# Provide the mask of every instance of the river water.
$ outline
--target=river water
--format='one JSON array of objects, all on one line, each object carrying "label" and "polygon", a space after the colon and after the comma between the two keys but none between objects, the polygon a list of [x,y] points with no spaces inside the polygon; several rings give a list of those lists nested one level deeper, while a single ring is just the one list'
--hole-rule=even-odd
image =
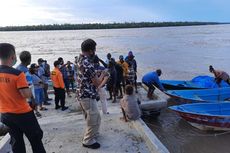
[{"label": "river water", "polygon": [[[38,58],[42,57],[47,60],[52,67],[54,60],[61,56],[66,61],[73,61],[75,56],[79,55],[81,42],[85,39],[90,38],[94,39],[97,43],[97,53],[103,60],[109,51],[116,60],[119,55],[127,55],[128,51],[132,50],[138,63],[138,75],[139,80],[143,74],[157,68],[161,68],[163,72],[162,79],[191,79],[195,76],[200,75],[209,75],[208,66],[212,64],[217,69],[221,69],[230,73],[229,59],[230,51],[230,25],[212,25],[210,26],[197,26],[175,27],[148,28],[128,29],[96,30],[53,31],[7,32],[0,32],[0,38],[1,42],[8,42],[15,45],[17,54],[23,50],[29,50],[32,54],[32,62],[36,62]],[[188,124],[175,114],[167,109],[164,109],[158,119],[150,119],[145,121],[171,153],[230,153],[230,133],[216,133],[199,131]]]}]

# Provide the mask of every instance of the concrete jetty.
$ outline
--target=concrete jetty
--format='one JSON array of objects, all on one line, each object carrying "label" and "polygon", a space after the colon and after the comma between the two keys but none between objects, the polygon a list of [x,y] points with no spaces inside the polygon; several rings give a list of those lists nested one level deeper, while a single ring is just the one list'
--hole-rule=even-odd
[{"label": "concrete jetty", "polygon": [[[42,117],[37,119],[39,122],[44,133],[43,142],[47,153],[113,153],[167,153],[169,152],[153,133],[151,131],[141,119],[133,122],[125,122],[121,120],[122,114],[120,108],[119,103],[114,103],[108,102],[108,108],[109,114],[103,115],[101,112],[101,118],[102,118],[100,130],[100,134],[98,138],[98,142],[102,145],[100,149],[94,150],[82,147],[81,141],[83,136],[85,126],[85,122],[81,111],[79,106],[74,97],[70,98],[67,98],[66,103],[68,107],[69,105],[69,110],[63,111],[54,109],[54,102],[52,101],[52,105],[47,106],[48,110],[46,111],[42,111]],[[10,149],[9,142],[9,135],[7,135],[3,138],[5,142],[1,141],[0,144],[0,153],[9,153],[5,151]],[[32,153],[30,145],[27,139],[25,139],[27,146],[27,152]],[[98,104],[100,109],[101,104],[99,101]]]}]

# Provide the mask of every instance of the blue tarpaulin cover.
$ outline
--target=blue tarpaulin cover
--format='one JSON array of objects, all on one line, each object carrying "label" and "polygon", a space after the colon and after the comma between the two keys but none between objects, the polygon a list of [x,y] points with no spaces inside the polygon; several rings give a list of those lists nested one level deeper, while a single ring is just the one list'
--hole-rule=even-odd
[{"label": "blue tarpaulin cover", "polygon": [[198,76],[194,78],[191,80],[191,81],[197,85],[205,88],[211,88],[226,87],[230,87],[226,82],[222,80],[220,84],[220,86],[217,86],[219,85],[215,82],[215,78],[210,76]]}]

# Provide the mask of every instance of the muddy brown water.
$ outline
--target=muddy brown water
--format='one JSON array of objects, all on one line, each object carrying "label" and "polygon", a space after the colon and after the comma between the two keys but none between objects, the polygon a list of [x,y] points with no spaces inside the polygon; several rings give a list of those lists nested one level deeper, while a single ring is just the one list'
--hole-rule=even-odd
[{"label": "muddy brown water", "polygon": [[[167,108],[165,108],[157,118],[145,118],[144,120],[147,125],[154,133],[170,152],[171,153],[230,153],[230,132],[228,131],[221,132],[209,131],[202,131],[192,126],[175,113]],[[167,106],[176,105],[175,101],[170,101],[170,98]]]},{"label": "muddy brown water", "polygon": [[[27,50],[31,52],[32,56],[32,63],[37,62],[37,59],[41,57],[47,60],[52,70],[53,63],[58,57],[62,57],[66,61],[73,61],[75,56],[78,56],[80,52],[80,45],[84,39],[91,38],[97,41],[97,53],[99,57],[105,60],[108,52],[117,60],[120,54],[126,56],[128,51],[132,50],[138,65],[138,78],[140,81],[143,74],[161,67],[163,73],[160,79],[189,80],[198,75],[209,75],[208,66],[212,65],[216,68],[230,73],[229,60],[230,54],[229,50],[230,46],[230,25],[225,25],[190,26],[182,27],[139,28],[129,29],[83,30],[55,31],[32,31],[10,32],[0,32],[1,42],[9,42],[15,45],[17,54],[23,50]],[[173,153],[230,153],[230,134],[226,134],[214,135],[217,133],[203,132],[194,128],[184,121],[174,113],[165,108],[157,119],[147,120],[148,125],[168,149]],[[19,58],[17,64],[19,64]]]}]

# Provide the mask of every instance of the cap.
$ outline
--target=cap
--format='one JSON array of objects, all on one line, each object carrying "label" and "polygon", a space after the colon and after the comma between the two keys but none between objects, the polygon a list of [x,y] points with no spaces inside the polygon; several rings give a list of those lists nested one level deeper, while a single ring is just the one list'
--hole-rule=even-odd
[{"label": "cap", "polygon": [[120,61],[122,59],[124,59],[123,55],[120,55],[119,57]]},{"label": "cap", "polygon": [[35,63],[34,63],[30,65],[30,68],[35,69],[33,68],[38,68],[39,66]]},{"label": "cap", "polygon": [[54,67],[58,66],[60,63],[57,59],[55,62],[54,60]]},{"label": "cap", "polygon": [[63,59],[64,58],[60,57],[59,56],[58,61],[62,61]]},{"label": "cap", "polygon": [[39,58],[38,61],[38,63],[41,63],[45,61],[41,58]]},{"label": "cap", "polygon": [[133,56],[134,57],[133,53],[134,52],[130,51],[128,52],[128,56]]}]

